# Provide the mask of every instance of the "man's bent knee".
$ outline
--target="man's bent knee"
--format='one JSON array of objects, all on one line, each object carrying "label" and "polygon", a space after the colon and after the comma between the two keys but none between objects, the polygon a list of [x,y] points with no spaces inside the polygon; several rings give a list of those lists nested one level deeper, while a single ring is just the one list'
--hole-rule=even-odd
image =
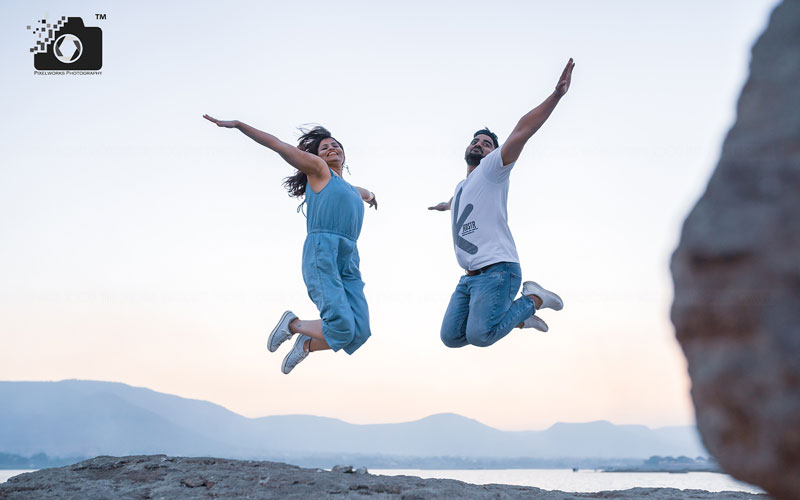
[{"label": "man's bent knee", "polygon": [[452,348],[458,348],[467,345],[467,343],[464,339],[463,336],[453,335],[449,332],[442,331],[440,334],[440,337],[445,346]]},{"label": "man's bent knee", "polygon": [[480,332],[476,333],[472,332],[467,332],[466,340],[470,344],[479,347],[487,347],[493,344],[494,342],[492,335],[488,332]]}]

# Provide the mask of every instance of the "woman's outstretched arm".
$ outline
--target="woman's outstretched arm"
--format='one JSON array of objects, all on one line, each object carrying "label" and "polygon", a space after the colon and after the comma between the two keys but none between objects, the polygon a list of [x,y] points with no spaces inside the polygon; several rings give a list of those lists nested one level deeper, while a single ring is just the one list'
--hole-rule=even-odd
[{"label": "woman's outstretched arm", "polygon": [[362,200],[367,203],[371,207],[377,209],[378,207],[377,200],[374,193],[364,188],[354,185],[353,187],[357,190],[361,196]]},{"label": "woman's outstretched arm", "polygon": [[249,137],[258,143],[276,152],[288,163],[297,169],[303,172],[310,177],[324,178],[330,175],[327,164],[320,157],[301,150],[296,147],[282,141],[270,134],[259,130],[255,128],[237,120],[232,120],[228,121],[218,120],[206,114],[203,117],[220,127],[227,128],[236,128]]}]

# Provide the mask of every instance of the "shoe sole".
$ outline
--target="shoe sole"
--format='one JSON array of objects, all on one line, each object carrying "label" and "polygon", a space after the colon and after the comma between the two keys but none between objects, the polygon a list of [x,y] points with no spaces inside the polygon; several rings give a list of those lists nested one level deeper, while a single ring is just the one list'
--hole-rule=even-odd
[{"label": "shoe sole", "polygon": [[271,348],[273,339],[275,335],[278,331],[281,325],[288,316],[292,314],[291,311],[285,311],[281,317],[279,321],[270,334],[268,338],[267,348],[269,352],[275,352],[279,346],[277,346],[273,349]]}]

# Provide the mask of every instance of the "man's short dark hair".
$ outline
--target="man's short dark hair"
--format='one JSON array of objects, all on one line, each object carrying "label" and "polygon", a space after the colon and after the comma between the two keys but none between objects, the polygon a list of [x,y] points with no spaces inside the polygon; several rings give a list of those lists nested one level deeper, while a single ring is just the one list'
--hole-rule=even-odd
[{"label": "man's short dark hair", "polygon": [[479,135],[486,135],[492,138],[493,143],[495,149],[499,147],[499,144],[497,135],[489,130],[488,128],[484,128],[484,129],[479,130],[473,135],[473,139]]}]

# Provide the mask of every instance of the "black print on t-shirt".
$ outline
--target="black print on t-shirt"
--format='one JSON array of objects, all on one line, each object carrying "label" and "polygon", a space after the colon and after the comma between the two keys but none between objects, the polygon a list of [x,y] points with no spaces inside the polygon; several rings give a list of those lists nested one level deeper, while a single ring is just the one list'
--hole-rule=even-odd
[{"label": "black print on t-shirt", "polygon": [[461,235],[464,236],[468,235],[477,230],[476,222],[475,221],[471,221],[462,225],[461,231]]},{"label": "black print on t-shirt", "polygon": [[[460,198],[463,190],[463,186],[458,192],[455,198],[453,209],[454,217],[452,230],[455,244],[470,255],[475,255],[478,251],[478,247],[472,243],[463,238],[459,233],[460,228],[465,225],[466,221],[473,209],[473,205],[469,204],[465,205],[463,213],[459,213],[459,206]],[[470,223],[474,226],[474,222]]]}]

